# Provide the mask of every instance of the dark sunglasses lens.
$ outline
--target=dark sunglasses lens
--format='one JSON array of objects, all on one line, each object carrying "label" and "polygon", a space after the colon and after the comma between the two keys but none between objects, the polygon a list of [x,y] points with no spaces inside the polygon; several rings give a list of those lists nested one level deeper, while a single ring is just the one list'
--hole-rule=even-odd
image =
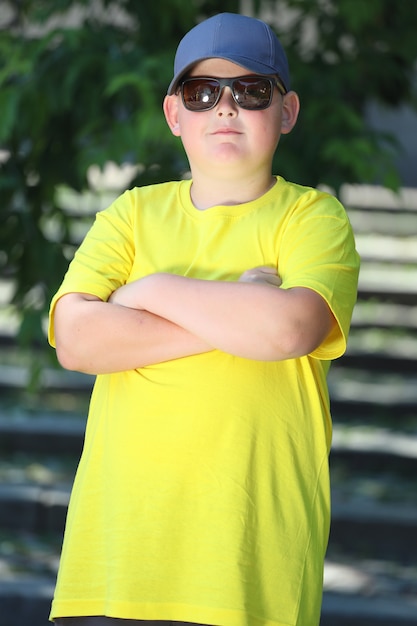
[{"label": "dark sunglasses lens", "polygon": [[216,103],[218,98],[220,86],[217,80],[201,79],[197,78],[195,79],[187,79],[182,85],[182,95],[184,104],[186,108],[192,111],[200,111],[212,108]]},{"label": "dark sunglasses lens", "polygon": [[193,111],[202,111],[211,109],[216,105],[219,99],[220,91],[226,84],[232,88],[234,99],[240,107],[249,110],[261,110],[267,108],[271,104],[273,89],[273,82],[267,78],[251,76],[241,78],[229,79],[191,78],[184,81],[181,86],[183,102],[187,109]]},{"label": "dark sunglasses lens", "polygon": [[270,80],[263,78],[249,77],[238,79],[234,79],[233,90],[235,99],[241,108],[252,110],[260,110],[266,108],[270,105],[272,97],[272,84]]}]

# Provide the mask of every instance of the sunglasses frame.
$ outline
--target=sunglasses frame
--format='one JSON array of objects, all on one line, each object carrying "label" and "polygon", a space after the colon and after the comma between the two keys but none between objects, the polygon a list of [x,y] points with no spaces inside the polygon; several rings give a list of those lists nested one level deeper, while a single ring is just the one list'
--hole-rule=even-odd
[{"label": "sunglasses frame", "polygon": [[[229,87],[231,91],[233,99],[240,108],[247,110],[257,111],[267,109],[271,104],[273,96],[273,90],[276,86],[282,95],[285,95],[287,92],[281,80],[277,76],[254,75],[245,75],[231,78],[223,78],[203,76],[188,76],[182,80],[178,88],[181,93],[182,101],[186,109],[193,112],[203,112],[208,111],[216,107],[220,100],[225,87]],[[236,97],[234,89],[234,85],[235,81],[243,80],[248,78],[268,81],[270,85],[271,90],[269,99],[266,104],[260,107],[249,107],[243,106]],[[184,96],[184,85],[189,82],[198,80],[201,81],[214,81],[218,83],[219,89],[215,102],[206,107],[198,109],[191,108],[188,106]]]}]

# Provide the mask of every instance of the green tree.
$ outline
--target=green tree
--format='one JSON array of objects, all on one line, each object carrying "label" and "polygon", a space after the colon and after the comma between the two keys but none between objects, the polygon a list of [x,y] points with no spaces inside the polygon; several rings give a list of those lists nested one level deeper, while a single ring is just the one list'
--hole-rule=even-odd
[{"label": "green tree", "polygon": [[[406,103],[416,106],[415,80],[416,76],[417,44],[412,25],[417,19],[417,2],[413,0],[366,0],[289,0],[286,4],[291,10],[291,25],[279,34],[287,50],[293,77],[293,87],[300,95],[302,106],[299,121],[278,156],[280,171],[306,184],[326,183],[336,190],[344,183],[378,182],[394,189],[399,185],[399,178],[393,163],[398,147],[395,138],[387,133],[375,133],[366,124],[364,114],[366,104],[372,100],[394,108]],[[268,2],[268,6],[275,6],[275,2]]]},{"label": "green tree", "polygon": [[[172,74],[173,56],[180,37],[200,19],[221,11],[239,12],[240,0],[161,0],[146,3],[135,0],[22,0],[2,3],[0,17],[0,277],[14,280],[13,304],[21,316],[20,341],[28,347],[46,345],[42,325],[51,297],[62,277],[75,245],[70,232],[75,218],[62,209],[59,191],[63,185],[78,192],[88,189],[87,172],[91,164],[102,166],[107,162],[142,164],[133,184],[146,184],[180,177],[188,167],[181,146],[168,132],[160,107]],[[414,28],[417,16],[417,3],[413,0],[291,0],[272,2],[252,2],[253,12],[266,11],[287,49],[295,88],[300,94],[303,106],[298,126],[289,137],[283,138],[276,162],[276,172],[304,184],[326,183],[337,189],[342,182],[381,181],[393,187],[398,182],[392,162],[393,138],[374,134],[366,127],[363,114],[365,104],[370,97],[393,106],[412,101],[413,66],[417,57]]]},{"label": "green tree", "polygon": [[[22,347],[37,348],[46,345],[42,324],[51,296],[58,286],[72,252],[71,222],[80,216],[69,216],[60,206],[58,192],[61,184],[80,192],[88,187],[87,172],[91,164],[103,165],[107,161],[139,163],[143,168],[137,183],[144,184],[177,176],[186,167],[183,155],[167,130],[161,111],[161,103],[172,73],[174,51],[179,39],[195,24],[199,15],[222,10],[238,11],[238,1],[192,3],[179,0],[145,3],[128,0],[94,2],[87,0],[75,3],[70,0],[23,0],[3,4],[3,21],[0,39],[0,145],[2,160],[0,174],[0,276],[13,279],[14,290],[12,302],[21,319],[19,338]],[[38,354],[33,372],[36,377],[43,366]]]}]

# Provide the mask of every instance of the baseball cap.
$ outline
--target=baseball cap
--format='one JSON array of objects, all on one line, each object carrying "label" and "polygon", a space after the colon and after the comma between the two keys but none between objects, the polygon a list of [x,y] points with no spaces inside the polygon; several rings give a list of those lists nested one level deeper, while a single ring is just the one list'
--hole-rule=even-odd
[{"label": "baseball cap", "polygon": [[221,58],[239,65],[251,72],[269,75],[278,75],[287,91],[290,89],[289,69],[286,54],[280,42],[272,29],[264,22],[258,19],[239,14],[227,13],[220,13],[200,23],[189,31],[180,42],[176,54],[174,64],[174,76],[168,88],[168,95],[174,94],[182,77],[198,62],[211,58]]}]

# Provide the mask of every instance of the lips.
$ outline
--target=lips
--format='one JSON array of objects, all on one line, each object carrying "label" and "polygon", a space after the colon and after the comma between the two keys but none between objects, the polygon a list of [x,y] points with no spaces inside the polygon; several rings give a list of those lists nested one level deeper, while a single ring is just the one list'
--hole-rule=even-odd
[{"label": "lips", "polygon": [[228,127],[222,127],[213,132],[212,134],[217,135],[222,135],[237,134],[241,134],[238,130]]}]

